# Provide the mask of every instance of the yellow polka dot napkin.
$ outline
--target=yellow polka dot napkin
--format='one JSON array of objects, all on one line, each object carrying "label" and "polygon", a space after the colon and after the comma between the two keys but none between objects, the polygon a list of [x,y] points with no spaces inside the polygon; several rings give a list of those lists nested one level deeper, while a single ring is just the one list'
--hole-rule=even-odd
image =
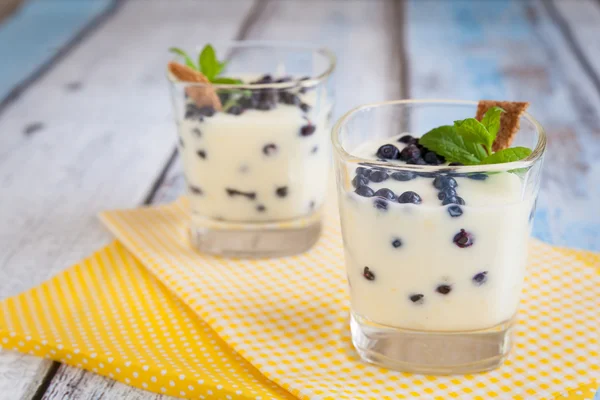
[{"label": "yellow polka dot napkin", "polygon": [[329,208],[322,238],[311,251],[301,255],[277,259],[249,260],[228,259],[201,255],[189,247],[187,231],[187,204],[184,200],[163,207],[109,212],[102,215],[103,221],[115,235],[148,269],[212,328],[227,344],[268,378],[294,395],[304,399],[446,399],[450,398],[487,399],[491,398],[524,399],[578,398],[592,397],[592,390],[600,380],[600,275],[594,266],[600,265],[600,256],[590,253],[554,248],[532,240],[527,281],[516,331],[516,343],[508,360],[501,369],[477,375],[435,377],[396,372],[361,363],[352,349],[348,326],[348,304],[341,238],[335,209]]},{"label": "yellow polka dot napkin", "polygon": [[[136,387],[173,396],[197,399],[290,399],[294,397],[272,381],[303,398],[319,399],[450,398],[505,398],[591,400],[598,387],[598,279],[591,266],[600,266],[600,254],[550,247],[534,241],[530,277],[518,330],[517,343],[506,366],[491,373],[461,377],[428,377],[391,372],[359,363],[351,349],[345,319],[347,313],[339,235],[335,213],[329,213],[325,235],[314,250],[304,255],[275,260],[241,261],[201,256],[187,248],[185,201],[161,208],[107,213],[103,219],[132,249],[139,245],[147,249],[143,254],[155,277],[117,241],[47,282],[27,292],[0,302],[0,346],[52,359],[107,376]],[[222,336],[217,335],[198,315],[202,315]],[[161,251],[156,242],[167,242],[168,251]],[[238,355],[234,348],[248,358],[260,371]],[[161,279],[177,292],[171,293],[157,278]],[[282,273],[287,280],[277,285]]]},{"label": "yellow polka dot napkin", "polygon": [[5,348],[52,359],[101,374],[139,388],[179,397],[198,399],[292,399],[293,397],[267,379],[231,349],[200,319],[184,304],[174,296],[121,245],[115,242],[45,283],[27,292],[0,302],[0,344]]}]

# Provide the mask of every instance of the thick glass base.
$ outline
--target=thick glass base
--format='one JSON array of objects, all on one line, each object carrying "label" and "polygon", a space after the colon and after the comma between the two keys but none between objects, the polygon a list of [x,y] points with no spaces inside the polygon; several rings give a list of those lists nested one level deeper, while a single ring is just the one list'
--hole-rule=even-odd
[{"label": "thick glass base", "polygon": [[314,245],[320,236],[321,228],[321,222],[319,214],[302,220],[283,223],[255,224],[223,223],[214,223],[209,225],[193,223],[190,232],[191,243],[200,252],[229,257],[254,258],[277,257],[293,255],[306,251]]},{"label": "thick glass base", "polygon": [[448,332],[416,331],[397,328],[376,324],[352,313],[350,322],[353,345],[363,360],[387,368],[407,372],[434,375],[464,374],[480,372],[494,369],[500,366],[508,355],[512,342],[512,325],[510,321],[485,330]]}]

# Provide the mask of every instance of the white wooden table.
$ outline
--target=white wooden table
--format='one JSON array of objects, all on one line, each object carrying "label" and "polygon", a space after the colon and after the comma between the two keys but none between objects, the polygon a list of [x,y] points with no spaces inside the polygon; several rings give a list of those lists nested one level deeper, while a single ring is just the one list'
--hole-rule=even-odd
[{"label": "white wooden table", "polygon": [[[549,131],[549,152],[534,230],[536,237],[557,245],[600,250],[600,0],[531,0],[481,1],[459,0],[246,0],[78,0],[37,0],[0,25],[0,297],[4,298],[30,288],[66,268],[110,240],[96,218],[98,211],[171,201],[182,192],[183,185],[175,148],[176,136],[164,74],[168,47],[175,45],[185,48],[220,39],[266,39],[311,41],[330,46],[340,58],[336,75],[337,115],[360,103],[401,98],[515,99],[531,101],[531,111]],[[0,354],[0,399],[166,399],[82,370],[4,350]]]}]

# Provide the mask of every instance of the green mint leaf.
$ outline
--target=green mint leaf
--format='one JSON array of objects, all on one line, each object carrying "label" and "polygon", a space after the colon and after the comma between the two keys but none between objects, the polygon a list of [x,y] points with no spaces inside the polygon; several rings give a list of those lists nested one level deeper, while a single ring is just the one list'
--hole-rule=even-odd
[{"label": "green mint leaf", "polygon": [[479,163],[481,159],[470,151],[465,144],[464,138],[457,133],[455,126],[446,125],[433,129],[425,134],[419,139],[419,143],[438,154],[444,156],[448,162],[458,162],[467,165],[474,165]]},{"label": "green mint leaf", "polygon": [[529,156],[532,152],[529,148],[521,147],[516,147],[512,148],[509,148],[498,151],[482,160],[480,164],[496,164],[512,162],[521,160]]},{"label": "green mint leaf", "polygon": [[227,65],[228,63],[228,61],[223,61],[225,62],[218,62],[218,66],[216,75],[214,76],[217,76],[221,74]]},{"label": "green mint leaf", "polygon": [[217,77],[212,80],[212,83],[221,84],[242,84],[243,82],[242,80],[233,78],[221,77]]},{"label": "green mint leaf", "polygon": [[220,69],[220,65],[216,57],[215,49],[209,44],[204,47],[200,54],[198,58],[198,62],[200,67],[200,71],[206,76],[208,80],[212,82],[214,78],[218,75]]},{"label": "green mint leaf", "polygon": [[489,133],[492,137],[492,144],[495,140],[498,132],[500,128],[500,124],[501,114],[506,111],[499,107],[494,106],[488,109],[485,114],[481,121],[481,123],[485,126]]},{"label": "green mint leaf", "polygon": [[183,57],[187,66],[195,70],[198,70],[198,68],[186,52],[179,48],[174,47],[170,47],[169,51],[182,57]]},{"label": "green mint leaf", "polygon": [[484,125],[474,118],[468,118],[461,121],[455,121],[454,123],[457,133],[463,137],[467,149],[480,160],[481,160],[491,154],[491,149],[493,140]]}]

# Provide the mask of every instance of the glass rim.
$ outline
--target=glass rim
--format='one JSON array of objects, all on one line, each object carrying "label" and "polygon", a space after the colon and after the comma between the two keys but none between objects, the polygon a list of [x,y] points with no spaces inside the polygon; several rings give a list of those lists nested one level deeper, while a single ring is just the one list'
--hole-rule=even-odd
[{"label": "glass rim", "polygon": [[520,117],[526,119],[533,124],[538,132],[538,139],[535,147],[530,155],[523,160],[499,164],[469,165],[454,166],[446,165],[424,165],[402,164],[386,161],[381,161],[359,157],[351,154],[344,149],[339,140],[342,128],[352,116],[359,112],[367,109],[393,105],[424,104],[477,106],[479,102],[475,101],[444,99],[405,99],[401,100],[386,101],[366,104],[358,106],[348,111],[337,120],[332,129],[331,136],[333,147],[338,155],[345,161],[368,164],[369,166],[412,170],[418,172],[466,172],[501,171],[525,168],[529,168],[541,159],[545,152],[547,139],[545,130],[537,120],[528,112],[524,112]]},{"label": "glass rim", "polygon": [[[174,78],[167,69],[166,74],[167,78],[173,85],[205,87],[209,86],[218,89],[242,89],[246,90],[259,89],[286,89],[302,87],[312,87],[317,85],[326,80],[335,70],[337,63],[337,59],[334,52],[327,47],[319,46],[305,42],[271,41],[273,40],[233,40],[229,41],[224,41],[212,42],[219,44],[227,44],[234,48],[271,48],[286,49],[300,51],[308,51],[319,54],[324,56],[328,62],[327,68],[321,73],[315,76],[311,76],[307,79],[293,79],[288,82],[252,84],[247,83],[243,84],[218,84],[180,81]],[[172,62],[179,59],[173,58]]]}]

